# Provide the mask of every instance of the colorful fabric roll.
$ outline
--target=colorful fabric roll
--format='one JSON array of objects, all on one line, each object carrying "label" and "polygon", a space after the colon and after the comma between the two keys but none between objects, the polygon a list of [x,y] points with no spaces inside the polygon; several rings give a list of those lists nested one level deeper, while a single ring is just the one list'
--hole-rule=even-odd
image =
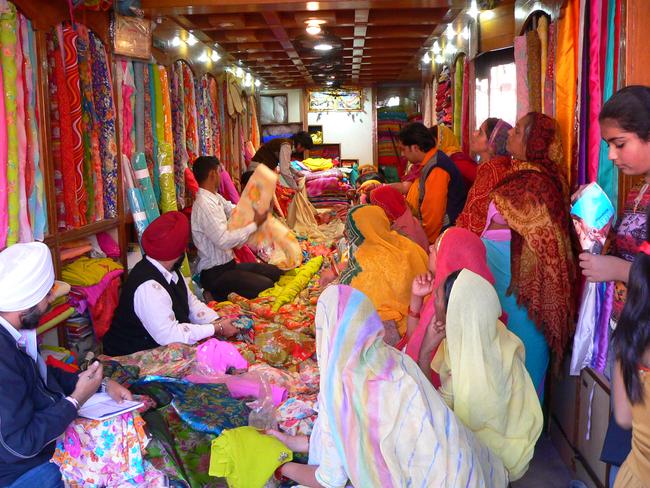
[{"label": "colorful fabric roll", "polygon": [[529,31],[526,35],[526,42],[528,62],[527,67],[527,75],[528,91],[530,107],[530,111],[541,112],[542,108],[541,103],[541,42],[539,36],[536,31]]},{"label": "colorful fabric roll", "polygon": [[177,205],[174,179],[173,154],[173,150],[170,144],[163,141],[159,146],[158,159],[160,178],[161,204],[161,209],[163,213],[179,209]]},{"label": "colorful fabric roll", "polygon": [[459,141],[462,137],[462,129],[461,122],[462,110],[463,88],[464,66],[465,55],[461,55],[457,57],[455,65],[453,101],[453,131]]},{"label": "colorful fabric roll", "polygon": [[135,82],[132,76],[132,65],[130,61],[122,60],[118,64],[119,78],[121,78],[121,106],[122,118],[121,122],[122,132],[121,143],[122,147],[122,151],[130,160],[133,155],[134,146],[134,142],[131,138],[131,134],[134,124],[134,114],[132,108],[131,102],[135,92]]},{"label": "colorful fabric roll", "polygon": [[540,93],[542,94],[541,101],[541,113],[547,113],[547,110],[545,106],[545,100],[543,95],[545,92],[546,76],[548,59],[549,37],[549,24],[547,16],[541,16],[538,22],[537,31],[540,41]]},{"label": "colorful fabric roll", "polygon": [[[6,124],[0,124],[0,250],[5,247],[8,231],[8,192],[7,169],[7,128]],[[0,95],[0,120],[6,120],[5,111],[5,97]],[[5,93],[2,72],[0,69],[0,93]],[[0,20],[0,29],[2,24]]]},{"label": "colorful fabric roll", "polygon": [[188,157],[185,144],[185,135],[186,131],[185,127],[184,108],[184,90],[182,76],[182,61],[178,61],[172,67],[172,87],[171,92],[172,114],[172,120],[174,143],[174,175],[177,195],[177,199],[182,200],[185,198],[185,170],[188,166]]},{"label": "colorful fabric roll", "polygon": [[153,148],[154,144],[153,136],[152,109],[152,95],[150,73],[148,64],[143,64],[144,105],[144,134],[145,156],[150,175],[152,176],[152,183],[155,191],[157,183],[154,177],[154,167],[155,153]]},{"label": "colorful fabric roll", "polygon": [[25,130],[26,118],[25,93],[25,82],[23,66],[22,36],[20,32],[20,24],[17,20],[16,26],[17,30],[16,57],[15,60],[16,66],[21,68],[17,70],[16,97],[16,128],[18,139],[18,151],[19,173],[18,187],[20,207],[19,210],[19,242],[29,242],[33,240],[28,214],[27,195],[27,186],[31,178],[31,173],[28,168],[27,153],[27,135]]},{"label": "colorful fabric roll", "polygon": [[158,111],[158,102],[162,108],[162,100],[157,97],[161,97],[160,86],[158,71],[155,65],[149,63],[148,67],[149,77],[149,88],[151,96],[151,131],[152,141],[153,171],[152,173],[154,190],[157,200],[160,201],[161,190],[160,189],[160,177],[158,157],[159,151],[159,144],[161,141],[159,138],[159,123],[157,119],[162,110]]},{"label": "colorful fabric roll", "polygon": [[147,166],[145,157],[143,153],[138,153],[134,155],[132,162],[135,180],[139,186],[142,196],[143,205],[149,222],[151,222],[160,215],[149,173]]},{"label": "colorful fabric roll", "polygon": [[134,113],[135,117],[135,151],[138,153],[145,153],[145,134],[144,136],[146,114],[145,113],[145,106],[144,93],[145,89],[144,82],[144,67],[142,63],[138,62],[133,62],[135,90],[135,109]]},{"label": "colorful fabric roll", "polygon": [[63,191],[62,168],[60,120],[56,80],[56,57],[55,36],[51,31],[46,38],[48,66],[48,85],[51,138],[51,145],[52,161],[54,170],[53,175],[55,192],[56,210],[56,227],[59,229],[65,228],[66,217]]},{"label": "colorful fabric roll", "polygon": [[143,233],[149,223],[146,212],[141,192],[138,188],[127,188],[127,194],[131,211],[138,236],[140,240]]},{"label": "colorful fabric roll", "polygon": [[528,75],[528,63],[526,41],[526,36],[517,36],[514,40],[515,64],[516,68],[517,88],[516,86],[517,102],[517,120],[518,120],[530,111],[529,93],[527,81]]},{"label": "colorful fabric roll", "polygon": [[185,109],[186,143],[186,147],[190,164],[190,166],[199,155],[198,133],[197,128],[196,100],[193,74],[190,68],[186,63],[182,63],[183,80],[185,101],[184,105]]}]

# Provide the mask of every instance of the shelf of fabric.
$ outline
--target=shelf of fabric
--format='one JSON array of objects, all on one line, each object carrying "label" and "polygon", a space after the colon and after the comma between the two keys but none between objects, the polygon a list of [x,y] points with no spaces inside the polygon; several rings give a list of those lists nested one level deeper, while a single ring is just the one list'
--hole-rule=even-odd
[{"label": "shelf of fabric", "polygon": [[105,231],[112,229],[120,225],[122,219],[114,218],[93,223],[80,228],[68,230],[60,233],[58,237],[59,244],[79,239]]},{"label": "shelf of fabric", "polygon": [[36,329],[37,335],[41,335],[53,329],[62,323],[73,314],[76,310],[71,306],[67,306],[69,307],[58,314],[53,318],[42,325]]}]

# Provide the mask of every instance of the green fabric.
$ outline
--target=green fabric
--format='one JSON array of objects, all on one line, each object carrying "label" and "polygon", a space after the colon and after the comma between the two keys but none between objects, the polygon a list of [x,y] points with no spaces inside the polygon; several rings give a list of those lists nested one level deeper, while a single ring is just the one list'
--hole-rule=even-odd
[{"label": "green fabric", "polygon": [[462,139],[462,129],[461,120],[462,110],[463,88],[464,64],[465,55],[461,55],[457,57],[454,79],[453,102],[453,131],[459,141]]},{"label": "green fabric", "polygon": [[307,287],[311,279],[320,269],[323,263],[323,256],[316,256],[308,262],[300,267],[285,273],[276,284],[273,288],[270,288],[260,293],[260,297],[272,296],[277,297],[272,308],[272,312],[276,312],[284,305],[293,302],[299,293]]},{"label": "green fabric", "polygon": [[284,444],[274,437],[262,434],[254,428],[246,426],[224,431],[218,438],[212,441],[209,474],[213,476],[226,477],[229,488],[262,488],[280,465],[293,460],[293,454]]},{"label": "green fabric", "polygon": [[385,166],[380,166],[380,170],[384,175],[386,179],[387,183],[394,183],[400,181],[399,175],[397,167],[393,166]]}]

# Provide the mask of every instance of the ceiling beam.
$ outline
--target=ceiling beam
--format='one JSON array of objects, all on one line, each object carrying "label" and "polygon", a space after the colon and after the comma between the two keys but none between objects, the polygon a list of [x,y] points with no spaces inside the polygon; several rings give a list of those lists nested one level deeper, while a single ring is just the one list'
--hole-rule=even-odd
[{"label": "ceiling beam", "polygon": [[353,46],[352,71],[352,82],[358,82],[361,66],[366,38],[367,26],[369,15],[369,9],[357,9],[355,12],[355,20]]}]

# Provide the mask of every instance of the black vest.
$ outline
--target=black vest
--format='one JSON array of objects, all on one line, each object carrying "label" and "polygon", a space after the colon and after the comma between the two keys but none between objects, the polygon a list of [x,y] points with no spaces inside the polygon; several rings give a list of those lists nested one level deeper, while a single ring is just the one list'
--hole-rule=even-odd
[{"label": "black vest", "polygon": [[288,144],[292,145],[292,140],[281,138],[276,138],[262,145],[252,158],[252,161],[264,164],[272,169],[275,169],[279,163],[279,157],[281,146],[284,144]]},{"label": "black vest", "polygon": [[177,320],[182,323],[189,323],[189,299],[186,285],[181,274],[177,270],[178,279],[177,283],[168,283],[162,274],[147,258],[143,258],[133,269],[129,274],[120,296],[119,303],[117,307],[109,330],[103,338],[104,353],[111,356],[119,356],[154,348],[160,346],[147,331],[134,311],[134,295],[139,286],[149,280],[154,280],[164,288],[172,299],[172,309]]},{"label": "black vest", "polygon": [[453,161],[443,152],[439,150],[427,163],[422,170],[419,182],[419,206],[418,211],[421,216],[421,210],[422,204],[425,198],[426,180],[433,169],[437,167],[447,172],[450,177],[448,188],[446,210],[443,222],[443,230],[455,224],[456,219],[464,208],[467,196],[467,190],[462,175]]}]

